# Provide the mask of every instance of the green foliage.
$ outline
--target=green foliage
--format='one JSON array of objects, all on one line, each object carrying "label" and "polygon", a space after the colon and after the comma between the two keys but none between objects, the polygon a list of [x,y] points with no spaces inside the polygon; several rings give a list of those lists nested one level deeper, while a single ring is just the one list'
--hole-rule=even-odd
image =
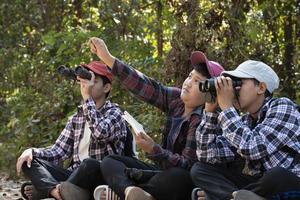
[{"label": "green foliage", "polygon": [[[65,80],[56,74],[56,69],[60,64],[74,66],[97,58],[91,54],[87,45],[88,38],[95,36],[104,39],[112,54],[148,75],[168,85],[176,85],[180,86],[191,69],[189,57],[192,50],[203,50],[209,59],[218,61],[228,69],[232,69],[246,59],[258,59],[270,64],[280,74],[282,86],[276,95],[288,96],[300,103],[299,82],[299,62],[300,34],[299,5],[296,0],[286,1],[279,0],[274,1],[242,0],[227,1],[207,0],[189,0],[185,1],[171,0],[125,0],[104,1],[86,0],[66,1],[52,0],[36,1],[0,0],[0,137],[0,169],[14,171],[13,167],[18,156],[25,148],[32,146],[38,147],[47,146],[53,143],[64,126],[68,117],[73,114],[81,98],[77,85]],[[137,100],[116,81],[111,94],[112,101],[120,104],[123,109],[128,111],[144,124],[148,133],[159,142],[163,121],[163,114],[156,109]]]},{"label": "green foliage", "polygon": [[[21,1],[6,1],[2,0],[0,10],[1,14],[0,18],[1,24],[0,36],[1,36],[0,75],[1,80],[0,87],[0,118],[0,169],[15,171],[12,167],[20,153],[28,147],[36,147],[49,146],[53,143],[64,126],[68,117],[74,113],[81,99],[77,85],[57,75],[56,69],[60,64],[74,66],[97,58],[91,55],[87,42],[90,37],[95,36],[102,38],[106,41],[112,53],[150,75],[159,78],[160,74],[159,70],[160,59],[155,59],[154,34],[151,23],[153,19],[152,15],[154,11],[151,3],[145,6],[141,0],[128,3],[121,1],[112,2],[78,1],[76,5],[71,3],[58,1],[45,1],[41,2],[31,1],[26,3]],[[161,116],[158,111],[134,98],[116,83],[111,94],[112,101],[118,103],[125,109],[135,114],[145,125],[147,131],[155,138],[159,137]],[[139,12],[142,6],[147,12],[147,17],[141,18]],[[141,114],[145,112],[145,117]]]}]

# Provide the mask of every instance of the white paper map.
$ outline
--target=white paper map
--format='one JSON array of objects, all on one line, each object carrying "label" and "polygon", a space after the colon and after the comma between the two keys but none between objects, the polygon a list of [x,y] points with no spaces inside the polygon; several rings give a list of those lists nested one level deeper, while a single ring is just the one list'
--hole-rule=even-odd
[{"label": "white paper map", "polygon": [[130,124],[134,131],[136,135],[140,134],[141,132],[145,133],[144,128],[143,130],[143,125],[141,124],[137,121],[126,111],[125,110],[124,115],[121,116]]}]

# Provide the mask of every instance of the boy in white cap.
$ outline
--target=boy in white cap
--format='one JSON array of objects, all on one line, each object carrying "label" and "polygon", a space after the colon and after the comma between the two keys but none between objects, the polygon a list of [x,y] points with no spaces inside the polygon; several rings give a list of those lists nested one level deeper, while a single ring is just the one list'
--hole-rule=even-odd
[{"label": "boy in white cap", "polygon": [[[195,185],[203,190],[207,199],[211,200],[222,199],[253,200],[286,197],[300,192],[300,114],[297,109],[297,105],[287,98],[272,98],[273,91],[279,87],[279,78],[272,68],[262,62],[258,61],[248,60],[239,65],[234,71],[224,71],[221,76],[215,79],[215,85],[217,96],[217,103],[206,103],[205,108],[205,114],[196,132],[198,162],[191,168],[191,175]],[[241,80],[241,85],[234,88],[232,80]],[[241,117],[236,109],[241,111],[245,114]],[[216,111],[218,106],[221,110],[221,112]]]}]

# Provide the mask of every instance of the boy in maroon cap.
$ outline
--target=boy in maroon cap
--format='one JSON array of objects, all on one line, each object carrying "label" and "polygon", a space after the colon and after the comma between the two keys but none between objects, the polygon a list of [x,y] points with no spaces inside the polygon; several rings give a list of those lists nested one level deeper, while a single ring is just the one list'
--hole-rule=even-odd
[{"label": "boy in maroon cap", "polygon": [[[54,145],[49,148],[32,148],[25,150],[19,158],[16,165],[17,171],[19,174],[22,170],[26,176],[30,179],[31,183],[26,185],[22,188],[22,193],[24,198],[33,200],[53,197],[58,200],[65,199],[71,199],[67,196],[65,197],[62,193],[70,187],[75,187],[81,192],[77,193],[76,199],[87,200],[91,197],[88,190],[93,191],[94,187],[100,184],[104,184],[101,172],[99,174],[100,162],[105,156],[113,154],[124,155],[124,148],[127,132],[126,125],[122,118],[122,113],[118,105],[111,103],[107,98],[111,89],[111,85],[113,76],[109,68],[105,65],[97,61],[94,61],[88,64],[82,64],[81,66],[89,70],[92,76],[91,80],[84,79],[77,77],[80,83],[80,89],[83,100],[76,113],[70,117],[64,129],[56,141]],[[58,163],[69,158],[72,158],[72,165],[67,169],[60,167]],[[86,186],[87,185],[92,187],[82,189],[76,186]]]},{"label": "boy in maroon cap", "polygon": [[[149,164],[136,159],[114,155],[106,157],[101,164],[101,168],[104,177],[109,186],[119,195],[121,199],[132,200],[136,200],[140,199],[147,200],[188,200],[194,186],[190,176],[189,171],[193,164],[197,161],[196,148],[195,131],[201,120],[206,96],[205,94],[199,91],[199,82],[209,78],[218,76],[223,71],[223,67],[219,64],[213,61],[209,61],[203,53],[199,51],[193,52],[191,56],[191,63],[194,68],[184,82],[182,88],[168,87],[134,69],[112,56],[108,50],[103,40],[96,38],[91,38],[90,43],[91,51],[95,54],[112,69],[112,73],[119,79],[122,85],[140,99],[156,107],[166,114],[166,119],[165,129],[162,133],[162,140],[161,145],[154,142],[153,139],[143,132],[135,136],[137,146],[146,152],[146,157],[154,161],[155,165]],[[125,168],[135,168],[143,170],[160,170],[163,171],[145,180],[135,180],[127,176],[124,171]]]}]

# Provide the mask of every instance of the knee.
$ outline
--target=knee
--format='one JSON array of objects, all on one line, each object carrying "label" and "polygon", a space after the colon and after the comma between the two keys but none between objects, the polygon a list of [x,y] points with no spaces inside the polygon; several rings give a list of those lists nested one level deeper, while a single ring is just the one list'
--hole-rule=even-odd
[{"label": "knee", "polygon": [[101,169],[104,171],[110,171],[113,167],[114,165],[115,167],[115,163],[119,161],[118,160],[117,158],[120,156],[116,155],[109,155],[107,156],[102,160],[101,165]]},{"label": "knee", "polygon": [[21,169],[22,171],[25,175],[25,176],[29,177],[30,175],[31,174],[35,172],[33,171],[36,171],[39,166],[40,168],[41,164],[41,160],[37,158],[33,158],[33,161],[32,159],[30,167],[28,167],[27,162],[24,162],[22,165]]},{"label": "knee", "polygon": [[198,182],[205,170],[204,171],[205,167],[205,164],[198,162],[194,164],[191,169],[190,172],[191,179],[195,182]]},{"label": "knee", "polygon": [[261,182],[264,187],[272,187],[272,185],[276,185],[281,182],[281,179],[277,177],[284,177],[288,176],[291,172],[288,171],[288,170],[281,167],[276,167],[271,169],[264,174],[261,179]]},{"label": "knee", "polygon": [[106,166],[110,166],[114,159],[111,155],[106,156],[104,159],[103,159],[101,163],[101,168],[103,169],[108,167]]},{"label": "knee", "polygon": [[290,172],[286,169],[281,167],[275,167],[271,169],[264,174],[267,176],[281,176],[286,174]]},{"label": "knee", "polygon": [[84,159],[80,165],[79,168],[79,170],[82,170],[87,172],[91,172],[95,171],[100,170],[100,162],[98,160],[91,158],[86,158],[88,159]]},{"label": "knee", "polygon": [[211,164],[199,162],[196,162],[192,167],[190,171],[191,178],[194,184],[198,187],[202,188],[204,184],[205,186],[208,180],[209,180],[217,174],[218,174],[217,166],[215,166]]},{"label": "knee", "polygon": [[22,168],[21,166],[23,172],[26,173],[28,171],[33,169],[38,163],[38,159],[37,158],[33,158],[31,162],[31,166],[29,167],[28,168],[27,161],[26,161],[22,164]]}]

